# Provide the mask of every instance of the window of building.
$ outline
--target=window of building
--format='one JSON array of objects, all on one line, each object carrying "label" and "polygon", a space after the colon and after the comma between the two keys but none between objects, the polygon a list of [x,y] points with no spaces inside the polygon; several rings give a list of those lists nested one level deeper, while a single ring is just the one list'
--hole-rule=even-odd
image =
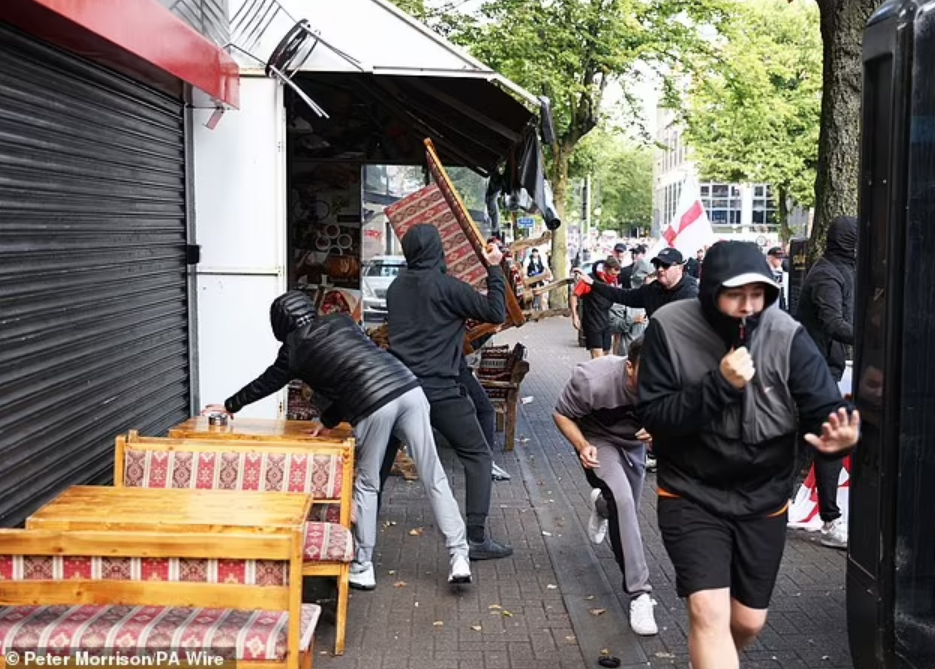
[{"label": "window of building", "polygon": [[778,223],[778,211],[777,204],[773,196],[773,190],[771,186],[763,184],[758,184],[754,186],[754,194],[752,206],[752,221],[754,225],[774,225]]},{"label": "window of building", "polygon": [[742,201],[739,186],[734,184],[707,183],[700,185],[701,201],[713,226],[735,226],[740,224],[741,220]]}]

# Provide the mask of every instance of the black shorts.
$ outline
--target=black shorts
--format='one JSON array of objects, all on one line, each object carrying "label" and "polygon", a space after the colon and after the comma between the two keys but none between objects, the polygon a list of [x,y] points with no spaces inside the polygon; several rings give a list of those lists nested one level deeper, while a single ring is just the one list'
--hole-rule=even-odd
[{"label": "black shorts", "polygon": [[774,516],[739,520],[719,517],[687,499],[660,497],[658,501],[658,521],[664,544],[676,573],[676,589],[679,596],[685,598],[699,591],[729,588],[731,596],[743,605],[755,609],[767,609],[779,570],[785,543],[787,519],[786,511]]},{"label": "black shorts", "polygon": [[600,330],[585,328],[585,338],[586,348],[590,350],[595,349],[599,349],[605,351],[610,351],[612,343],[612,335],[610,327],[608,326]]}]

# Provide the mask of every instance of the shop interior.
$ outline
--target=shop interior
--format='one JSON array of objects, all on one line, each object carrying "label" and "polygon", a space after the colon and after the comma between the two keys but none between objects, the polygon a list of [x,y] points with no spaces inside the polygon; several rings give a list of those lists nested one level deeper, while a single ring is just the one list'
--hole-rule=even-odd
[{"label": "shop interior", "polygon": [[[322,73],[298,72],[292,80],[329,115],[321,118],[293,90],[286,88],[287,166],[288,288],[307,292],[322,315],[344,311],[366,327],[380,326],[385,315],[385,289],[402,265],[400,244],[383,212],[385,207],[429,184],[423,139],[431,137],[472,218],[486,237],[489,231],[484,202],[487,178],[515,149],[535,115],[506,92],[483,80],[409,76],[381,76],[359,73]],[[289,418],[309,418],[314,412],[300,386],[290,390]]]}]

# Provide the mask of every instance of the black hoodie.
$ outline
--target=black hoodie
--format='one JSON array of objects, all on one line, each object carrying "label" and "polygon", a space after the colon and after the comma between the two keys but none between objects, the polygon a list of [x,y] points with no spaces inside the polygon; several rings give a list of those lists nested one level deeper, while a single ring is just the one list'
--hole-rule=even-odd
[{"label": "black hoodie", "polygon": [[850,217],[836,217],[829,228],[825,253],[810,270],[803,284],[798,304],[796,316],[808,332],[825,358],[836,380],[842,379],[847,357],[847,346],[854,344],[853,318],[857,237],[857,219]]},{"label": "black hoodie", "polygon": [[387,299],[390,352],[397,356],[418,378],[431,399],[432,389],[456,387],[462,357],[466,320],[470,319],[485,323],[501,324],[506,318],[504,277],[500,266],[488,266],[487,294],[483,295],[466,283],[447,275],[441,236],[433,225],[421,224],[413,227],[403,236],[402,245],[407,264],[387,290]]},{"label": "black hoodie", "polygon": [[[729,406],[741,403],[745,392],[754,392],[750,385],[739,391],[728,383],[715,364],[697,384],[683,385],[670,355],[665,330],[652,318],[645,334],[639,374],[639,412],[645,428],[653,435],[654,449],[659,465],[657,482],[662,491],[691,500],[719,514],[731,517],[754,517],[779,512],[788,501],[795,471],[798,426],[805,432],[817,433],[831,411],[846,405],[824,362],[808,335],[801,329],[792,337],[787,385],[798,412],[798,424],[789,424],[787,434],[756,445],[742,442],[740,424],[728,435],[709,428]],[[744,274],[760,274],[768,287],[766,308],[779,297],[764,255],[753,245],[742,242],[722,242],[713,246],[704,260],[699,298],[701,311],[696,328],[710,328],[723,341],[722,357],[739,344],[749,345],[750,336],[759,323],[758,315],[742,321],[725,316],[717,308],[717,299],[724,282]],[[790,317],[777,311],[780,318]]]},{"label": "black hoodie", "polygon": [[353,424],[419,385],[417,380],[399,361],[375,345],[347,314],[337,313],[317,319],[315,307],[307,296],[299,291],[291,291],[276,299],[271,306],[270,319],[274,335],[282,344],[275,362],[263,373],[225,401],[225,407],[232,413],[281,389],[293,379],[300,379],[309,385],[315,393],[315,403],[325,410],[321,421],[329,428],[346,419]]}]

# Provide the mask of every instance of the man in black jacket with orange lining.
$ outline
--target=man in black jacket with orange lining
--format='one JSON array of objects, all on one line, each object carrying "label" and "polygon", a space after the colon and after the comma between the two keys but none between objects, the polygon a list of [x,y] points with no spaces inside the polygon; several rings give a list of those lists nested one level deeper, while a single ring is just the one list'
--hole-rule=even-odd
[{"label": "man in black jacket with orange lining", "polygon": [[695,279],[684,273],[684,259],[677,249],[669,247],[662,250],[651,261],[656,271],[657,281],[631,289],[625,289],[597,282],[576,267],[574,271],[577,277],[591,286],[595,293],[613,302],[632,307],[645,309],[647,317],[651,317],[655,311],[664,305],[677,300],[695,298],[698,293],[698,285]]},{"label": "man in black jacket with orange lining", "polygon": [[762,630],[785,544],[788,502],[795,470],[797,436],[800,425],[807,441],[823,454],[843,454],[857,443],[860,421],[856,411],[850,414],[823,359],[803,327],[781,310],[767,308],[779,298],[779,290],[763,255],[755,245],[743,242],[722,242],[713,246],[704,260],[699,299],[677,301],[656,311],[646,332],[638,388],[638,409],[644,428],[652,434],[658,465],[658,520],[664,544],[675,569],[677,593],[686,599],[689,613],[689,650],[693,669],[738,669],[740,652]]},{"label": "man in black jacket with orange lining", "polygon": [[390,352],[399,358],[417,377],[431,405],[431,423],[451,444],[465,468],[467,532],[471,559],[494,559],[512,555],[512,547],[490,538],[487,528],[491,491],[492,458],[473,403],[459,381],[467,319],[497,324],[506,320],[505,280],[500,264],[502,253],[494,244],[484,253],[487,267],[487,294],[483,295],[469,285],[447,274],[442,240],[438,230],[433,225],[419,224],[409,229],[401,241],[407,264],[390,286],[387,293],[388,321]]},{"label": "man in black jacket with orange lining", "polygon": [[224,405],[209,405],[204,411],[225,411],[233,415],[245,406],[277,392],[297,377],[312,387],[316,401],[328,403],[322,415],[322,424],[332,428],[344,419],[353,425],[357,441],[356,452],[357,471],[354,483],[354,501],[356,520],[354,526],[355,558],[351,565],[350,584],[355,588],[369,590],[376,586],[372,557],[377,534],[377,516],[381,465],[391,435],[406,442],[419,471],[437,523],[445,537],[450,557],[449,583],[469,583],[471,579],[464,521],[439,460],[429,419],[428,403],[415,377],[403,364],[374,344],[348,315],[339,312],[317,319],[315,308],[308,296],[299,291],[290,291],[272,302],[270,314],[274,336],[282,343],[275,363],[259,376],[225,401]]}]

